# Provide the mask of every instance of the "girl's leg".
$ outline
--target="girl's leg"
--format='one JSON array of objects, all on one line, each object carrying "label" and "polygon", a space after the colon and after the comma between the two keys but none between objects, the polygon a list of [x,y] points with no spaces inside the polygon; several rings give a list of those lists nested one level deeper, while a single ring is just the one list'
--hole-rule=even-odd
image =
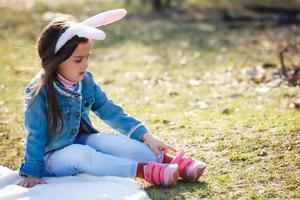
[{"label": "girl's leg", "polygon": [[76,143],[89,145],[98,151],[115,156],[129,159],[134,160],[138,162],[148,162],[152,161],[162,163],[164,152],[165,151],[161,150],[160,157],[156,156],[153,150],[146,144],[142,142],[120,135],[109,133],[104,133],[100,133],[88,134],[82,134],[78,135],[78,139],[74,142]]},{"label": "girl's leg", "polygon": [[47,168],[51,176],[66,176],[75,174],[80,172],[84,172],[99,176],[108,176],[106,175],[125,177],[136,177],[137,167],[138,162],[124,158],[117,157],[110,155],[97,151],[93,148],[87,145],[76,144],[72,144],[59,150],[57,150],[50,154],[47,164]]},{"label": "girl's leg", "polygon": [[144,179],[151,183],[158,185],[169,186],[175,185],[177,182],[179,173],[177,164],[163,164],[151,161],[148,163],[144,163],[138,162],[124,158],[108,155],[98,151],[88,145],[77,144],[73,144],[61,149],[55,151],[47,156],[46,163],[47,164],[46,168],[50,176],[64,176],[73,175],[82,172],[88,173],[99,176],[107,176],[107,175],[123,177],[136,177],[138,169],[139,167],[143,175],[139,177]]}]

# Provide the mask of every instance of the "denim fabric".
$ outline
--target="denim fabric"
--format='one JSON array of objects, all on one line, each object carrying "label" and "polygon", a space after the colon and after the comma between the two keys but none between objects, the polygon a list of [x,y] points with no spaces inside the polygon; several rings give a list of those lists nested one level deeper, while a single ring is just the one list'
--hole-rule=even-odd
[{"label": "denim fabric", "polygon": [[78,134],[73,144],[52,152],[50,152],[44,156],[46,169],[46,176],[68,176],[83,172],[99,176],[106,176],[135,177],[137,172],[137,166],[138,162],[146,162],[153,161],[161,163],[163,158],[163,152],[161,149],[161,154],[158,158],[147,144],[138,141],[121,135],[117,135],[109,133],[97,133],[95,134]]},{"label": "denim fabric", "polygon": [[88,71],[85,75],[82,81],[78,82],[75,87],[74,91],[66,88],[57,80],[52,83],[56,91],[55,97],[62,115],[64,125],[61,131],[54,137],[48,137],[48,121],[47,117],[48,107],[48,85],[46,84],[41,91],[37,94],[34,100],[36,83],[42,78],[43,74],[41,73],[34,77],[25,90],[25,103],[26,107],[25,114],[25,126],[27,133],[25,160],[22,164],[19,171],[19,175],[29,175],[42,178],[45,174],[44,156],[49,152],[66,147],[74,143],[74,139],[79,132],[80,120],[82,120],[91,134],[98,132],[92,125],[89,115],[91,110],[103,121],[115,130],[128,137],[139,141],[144,134],[148,131],[144,124],[125,112],[120,106],[109,99],[98,83],[93,78],[92,72]]}]

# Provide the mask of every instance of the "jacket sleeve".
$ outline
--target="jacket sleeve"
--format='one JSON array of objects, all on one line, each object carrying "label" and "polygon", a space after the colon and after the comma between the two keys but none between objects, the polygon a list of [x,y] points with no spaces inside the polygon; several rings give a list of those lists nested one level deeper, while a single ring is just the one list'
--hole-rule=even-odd
[{"label": "jacket sleeve", "polygon": [[[45,146],[47,139],[47,135],[48,125],[47,121],[46,100],[46,96],[44,90],[43,90],[36,96],[33,102],[31,98],[25,97],[25,106],[26,104],[25,113],[25,126],[27,133],[26,147],[25,156],[25,160],[22,164],[19,171],[19,175],[24,176],[28,175],[36,177],[41,178],[43,177],[43,173],[45,169],[43,156],[45,151]],[[26,92],[27,93],[31,90],[27,88]],[[29,103],[31,105],[28,107]]]},{"label": "jacket sleeve", "polygon": [[117,104],[116,104],[110,99],[107,96],[101,88],[99,84],[92,79],[94,87],[94,91],[95,101],[91,109],[94,113],[108,125],[122,134],[136,140],[141,140],[141,138],[144,134],[148,132],[148,131],[144,124],[130,115],[126,113],[122,107]]}]

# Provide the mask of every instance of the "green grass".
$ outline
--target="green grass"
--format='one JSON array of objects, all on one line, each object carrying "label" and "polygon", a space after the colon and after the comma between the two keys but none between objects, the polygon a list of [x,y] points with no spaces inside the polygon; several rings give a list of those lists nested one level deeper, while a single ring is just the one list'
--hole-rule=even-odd
[{"label": "green grass", "polygon": [[[245,75],[244,70],[266,62],[270,62],[279,65],[275,52],[278,41],[270,40],[269,35],[276,32],[288,32],[290,27],[259,28],[251,26],[244,26],[239,29],[231,29],[222,23],[200,22],[192,22],[162,17],[151,18],[151,14],[146,17],[133,16],[102,29],[107,32],[108,38],[102,42],[94,41],[90,67],[96,78],[111,98],[122,106],[130,113],[147,124],[151,132],[177,148],[186,150],[188,154],[208,163],[208,168],[198,182],[194,183],[179,182],[174,188],[164,188],[150,185],[138,180],[153,199],[300,199],[300,140],[299,111],[289,106],[299,96],[299,87],[275,87],[266,92],[260,92],[256,89],[266,85],[266,83],[254,84]],[[27,83],[40,68],[35,46],[36,37],[47,22],[41,20],[43,13],[47,11],[67,12],[81,19],[103,10],[123,6],[117,2],[113,4],[90,1],[89,6],[83,6],[82,0],[72,4],[39,1],[27,10],[0,6],[1,19],[0,26],[1,30],[0,59],[2,72],[0,76],[0,164],[17,170],[23,160],[24,148],[20,141],[27,136],[23,124],[23,91]],[[95,126],[100,129],[113,131],[107,126],[92,115]],[[129,10],[134,14],[136,8],[130,6]],[[207,1],[203,1],[203,5],[208,5]],[[229,1],[221,1],[225,4]]]}]

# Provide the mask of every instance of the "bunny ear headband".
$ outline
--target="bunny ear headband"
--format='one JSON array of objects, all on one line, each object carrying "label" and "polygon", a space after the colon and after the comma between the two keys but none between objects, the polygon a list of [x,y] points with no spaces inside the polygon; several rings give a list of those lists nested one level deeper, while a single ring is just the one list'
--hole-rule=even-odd
[{"label": "bunny ear headband", "polygon": [[100,13],[89,18],[80,23],[76,23],[67,28],[67,30],[61,35],[60,36],[56,44],[55,49],[55,54],[59,51],[66,42],[76,35],[80,37],[84,37],[90,39],[100,40],[104,40],[106,36],[104,32],[96,28],[97,27],[109,24],[119,20],[123,18],[126,14],[127,13],[125,9],[116,9]]}]

